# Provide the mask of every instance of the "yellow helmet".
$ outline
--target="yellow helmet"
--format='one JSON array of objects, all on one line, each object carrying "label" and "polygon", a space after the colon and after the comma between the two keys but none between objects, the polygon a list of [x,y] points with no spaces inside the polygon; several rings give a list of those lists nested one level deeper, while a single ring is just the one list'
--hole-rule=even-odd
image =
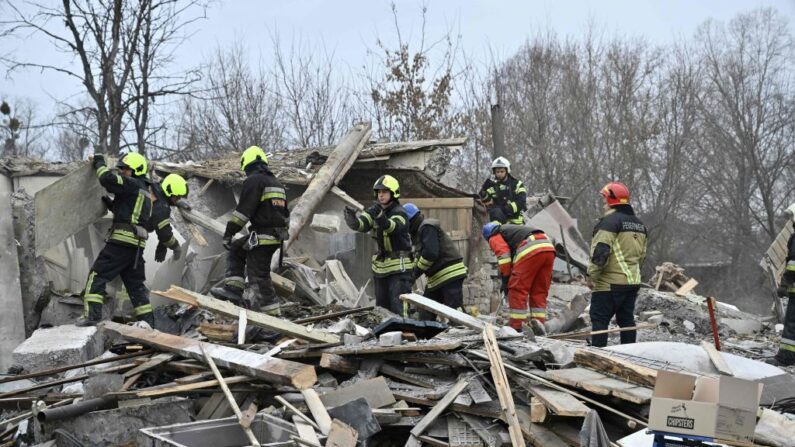
[{"label": "yellow helmet", "polygon": [[267,164],[268,164],[267,157],[263,149],[257,146],[251,146],[244,151],[241,155],[241,171],[245,170],[245,168],[255,161],[260,160]]},{"label": "yellow helmet", "polygon": [[168,197],[184,197],[188,195],[189,189],[186,180],[180,175],[172,173],[166,176],[161,183],[161,186],[167,198]]},{"label": "yellow helmet", "polygon": [[128,168],[132,169],[134,176],[144,176],[147,172],[147,162],[144,156],[136,152],[130,152],[122,157],[117,163],[117,167],[124,168]]},{"label": "yellow helmet", "polygon": [[391,192],[394,200],[400,197],[400,189],[399,182],[393,177],[389,175],[385,175],[378,178],[374,184],[373,189],[376,194],[378,190],[387,190]]}]

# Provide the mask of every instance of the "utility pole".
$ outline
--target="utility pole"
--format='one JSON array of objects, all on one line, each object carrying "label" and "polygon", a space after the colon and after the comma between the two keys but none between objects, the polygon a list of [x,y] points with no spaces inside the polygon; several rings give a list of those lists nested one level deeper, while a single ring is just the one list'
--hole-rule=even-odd
[{"label": "utility pole", "polygon": [[505,152],[505,137],[504,118],[504,114],[500,105],[499,102],[491,106],[491,117],[494,158],[504,156]]}]

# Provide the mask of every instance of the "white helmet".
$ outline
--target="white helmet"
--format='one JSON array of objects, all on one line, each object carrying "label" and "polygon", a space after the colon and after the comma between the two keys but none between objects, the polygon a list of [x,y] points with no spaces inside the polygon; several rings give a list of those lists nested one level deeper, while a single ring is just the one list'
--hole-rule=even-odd
[{"label": "white helmet", "polygon": [[492,171],[496,168],[505,168],[509,174],[510,172],[510,163],[506,158],[502,157],[498,157],[492,162],[491,167]]}]

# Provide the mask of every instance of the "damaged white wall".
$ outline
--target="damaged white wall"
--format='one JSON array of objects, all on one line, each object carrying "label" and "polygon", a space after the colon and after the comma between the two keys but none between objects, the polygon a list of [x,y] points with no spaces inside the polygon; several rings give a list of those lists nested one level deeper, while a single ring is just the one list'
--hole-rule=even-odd
[{"label": "damaged white wall", "polygon": [[0,371],[6,371],[13,361],[11,356],[13,349],[25,339],[24,315],[21,292],[19,267],[17,253],[17,245],[13,227],[13,216],[11,202],[12,184],[11,179],[3,175],[0,179],[0,266],[0,286],[2,290],[0,297],[2,301],[2,311],[0,315]]}]

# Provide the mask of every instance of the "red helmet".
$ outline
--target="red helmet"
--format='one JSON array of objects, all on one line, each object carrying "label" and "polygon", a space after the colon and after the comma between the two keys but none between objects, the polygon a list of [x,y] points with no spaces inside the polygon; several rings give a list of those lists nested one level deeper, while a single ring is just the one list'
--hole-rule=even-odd
[{"label": "red helmet", "polygon": [[630,203],[629,202],[630,196],[628,188],[622,182],[610,182],[601,189],[600,194],[605,198],[608,205],[612,206]]}]

